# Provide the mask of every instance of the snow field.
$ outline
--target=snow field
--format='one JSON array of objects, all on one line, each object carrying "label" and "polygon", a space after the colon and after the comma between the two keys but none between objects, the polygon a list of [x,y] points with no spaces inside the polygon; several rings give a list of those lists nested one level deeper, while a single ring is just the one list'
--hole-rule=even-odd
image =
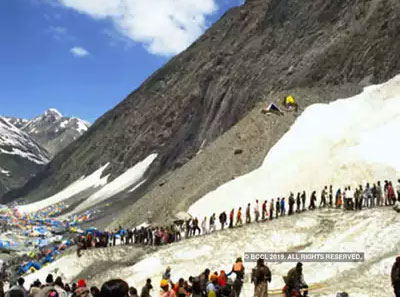
[{"label": "snow field", "polygon": [[400,168],[400,143],[397,139],[400,128],[400,75],[381,85],[367,87],[361,94],[347,99],[340,99],[329,104],[315,104],[308,107],[296,121],[291,128],[268,153],[261,167],[249,173],[227,183],[207,194],[189,208],[189,213],[197,217],[210,216],[213,212],[218,213],[240,207],[244,208],[249,201],[254,206],[256,198],[262,203],[266,198],[270,202],[271,198],[286,197],[286,201],[291,190],[295,194],[306,189],[308,199],[312,190],[316,190],[318,198],[324,185],[333,185],[334,190],[349,185],[354,186],[368,182],[372,183],[378,180],[392,179],[396,181]]}]

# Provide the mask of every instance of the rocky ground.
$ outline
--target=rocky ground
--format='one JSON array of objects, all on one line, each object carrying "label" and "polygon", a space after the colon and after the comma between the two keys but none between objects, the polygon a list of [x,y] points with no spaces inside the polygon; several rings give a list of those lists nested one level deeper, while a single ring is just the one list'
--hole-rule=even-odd
[{"label": "rocky ground", "polygon": [[[112,221],[111,227],[115,228],[120,224],[124,226],[134,226],[145,221],[149,210],[153,212],[156,224],[164,224],[180,211],[187,211],[188,207],[204,195],[233,178],[249,172],[260,166],[270,148],[281,138],[305,107],[311,104],[321,102],[326,103],[339,98],[344,98],[356,94],[361,90],[360,86],[350,84],[340,87],[326,87],[303,89],[296,89],[285,92],[274,93],[265,98],[264,102],[258,104],[245,118],[215,141],[206,146],[191,160],[182,167],[163,177],[148,186],[148,192],[139,200],[125,210],[124,209],[132,202],[126,198],[130,203],[120,207],[120,211],[124,210],[119,218]],[[298,101],[300,108],[298,112],[292,111],[285,111],[279,99],[277,104],[283,108],[284,115],[268,114],[262,114],[261,109],[278,98],[282,98],[288,94],[292,94]],[[235,150],[242,150],[242,154],[235,154]]]}]

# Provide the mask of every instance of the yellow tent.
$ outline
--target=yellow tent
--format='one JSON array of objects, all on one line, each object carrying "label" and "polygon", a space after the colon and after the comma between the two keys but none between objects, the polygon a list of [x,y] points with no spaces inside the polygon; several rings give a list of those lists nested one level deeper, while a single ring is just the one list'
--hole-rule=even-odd
[{"label": "yellow tent", "polygon": [[286,97],[285,102],[286,105],[297,105],[297,104],[294,98],[290,95]]}]

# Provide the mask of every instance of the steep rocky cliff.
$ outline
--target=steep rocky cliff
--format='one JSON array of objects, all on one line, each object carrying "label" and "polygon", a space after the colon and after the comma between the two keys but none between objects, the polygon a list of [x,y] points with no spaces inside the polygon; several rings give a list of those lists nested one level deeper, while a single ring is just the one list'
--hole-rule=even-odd
[{"label": "steep rocky cliff", "polygon": [[[187,50],[173,58],[117,106],[100,118],[82,137],[56,156],[43,172],[31,180],[24,188],[5,197],[7,201],[21,195],[27,199],[39,199],[54,193],[80,177],[91,173],[107,162],[111,163],[104,173],[114,178],[153,152],[160,154],[148,173],[146,182],[150,183],[164,174],[181,166],[194,157],[199,150],[217,138],[239,121],[259,102],[267,99],[279,101],[284,90],[311,88],[315,89],[345,85],[360,86],[383,81],[397,74],[400,69],[400,18],[400,3],[396,0],[248,0],[244,5],[230,10]],[[297,100],[302,105],[318,102],[318,98],[307,102],[307,94]],[[144,191],[135,194],[135,200],[140,198]],[[131,203],[133,198],[129,195],[127,204]],[[279,135],[274,135],[273,139],[279,139]]]}]

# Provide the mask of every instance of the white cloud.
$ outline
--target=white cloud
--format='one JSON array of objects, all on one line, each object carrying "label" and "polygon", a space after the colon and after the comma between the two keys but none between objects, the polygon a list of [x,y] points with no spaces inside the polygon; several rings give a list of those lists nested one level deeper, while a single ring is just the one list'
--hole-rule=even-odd
[{"label": "white cloud", "polygon": [[206,20],[206,16],[214,13],[217,9],[216,0],[57,0],[64,6],[98,19],[108,19],[112,20],[118,31],[129,38],[136,42],[142,43],[150,53],[155,54],[169,56],[180,52],[186,48],[202,34],[207,27]]},{"label": "white cloud", "polygon": [[89,55],[90,53],[85,49],[81,47],[74,47],[70,49],[70,51],[74,56],[79,57],[84,57]]}]

